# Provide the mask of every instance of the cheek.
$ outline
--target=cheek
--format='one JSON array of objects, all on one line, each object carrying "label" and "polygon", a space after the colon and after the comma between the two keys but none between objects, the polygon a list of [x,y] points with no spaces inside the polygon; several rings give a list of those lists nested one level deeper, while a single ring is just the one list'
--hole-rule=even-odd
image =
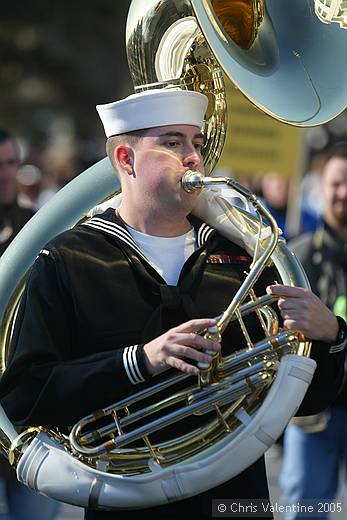
[{"label": "cheek", "polygon": [[337,192],[339,200],[346,201],[347,199],[347,186],[341,186],[338,190]]},{"label": "cheek", "polygon": [[16,169],[14,172],[8,171],[4,173],[5,174],[1,176],[0,180],[4,186],[8,189],[11,188],[11,189],[15,189],[16,185]]},{"label": "cheek", "polygon": [[327,201],[326,202],[326,205],[329,206],[333,203],[335,197],[334,192],[330,189],[325,189],[322,194],[323,200]]},{"label": "cheek", "polygon": [[157,161],[152,158],[148,157],[148,159],[143,158],[143,160],[139,161],[135,164],[135,170],[137,178],[137,185],[139,190],[144,194],[144,193],[148,194],[161,191],[164,183],[165,186],[165,172],[161,164]]},{"label": "cheek", "polygon": [[136,159],[134,166],[135,171],[139,178],[141,178],[141,184],[148,186],[151,189],[163,189],[175,179],[179,170],[179,166],[176,158],[166,153],[154,153],[151,150],[151,153],[141,154],[141,156]]}]

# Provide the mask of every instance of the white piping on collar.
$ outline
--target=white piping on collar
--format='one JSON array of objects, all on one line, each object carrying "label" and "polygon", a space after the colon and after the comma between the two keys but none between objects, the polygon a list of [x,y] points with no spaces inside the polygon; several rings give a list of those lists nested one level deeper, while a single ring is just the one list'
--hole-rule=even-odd
[{"label": "white piping on collar", "polygon": [[[88,221],[84,222],[82,225],[90,227],[116,237],[122,241],[131,248],[144,259],[148,262],[148,260],[139,248],[135,242],[133,238],[127,229],[121,225],[110,221],[105,218],[99,217],[94,217]],[[215,229],[203,222],[197,231],[197,244],[198,248],[199,248],[206,243],[208,239],[215,230]]]},{"label": "white piping on collar", "polygon": [[210,227],[208,224],[204,223],[199,227],[197,234],[197,243],[198,247],[200,247],[205,243],[206,243],[211,234],[215,231],[214,228]]},{"label": "white piping on collar", "polygon": [[92,228],[106,233],[119,239],[134,250],[138,254],[144,259],[148,262],[148,260],[136,244],[131,235],[126,228],[118,224],[114,223],[102,218],[97,217],[93,217],[90,221],[85,222],[81,224]]}]

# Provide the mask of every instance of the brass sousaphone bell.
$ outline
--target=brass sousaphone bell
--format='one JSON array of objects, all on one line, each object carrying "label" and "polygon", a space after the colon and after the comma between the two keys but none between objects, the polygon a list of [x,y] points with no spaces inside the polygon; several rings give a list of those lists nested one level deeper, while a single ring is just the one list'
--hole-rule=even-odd
[{"label": "brass sousaphone bell", "polygon": [[[185,190],[202,190],[194,213],[251,253],[253,260],[248,276],[226,310],[218,319],[218,328],[204,332],[217,339],[231,321],[238,320],[248,348],[215,359],[210,366],[201,366],[198,380],[184,391],[174,389],[188,377],[183,374],[173,375],[152,386],[86,417],[73,426],[69,437],[41,427],[18,432],[1,409],[0,440],[2,450],[16,469],[18,479],[31,488],[58,500],[85,507],[118,508],[143,508],[189,497],[232,478],[261,456],[280,434],[300,404],[314,373],[315,363],[309,356],[311,344],[299,335],[279,328],[277,316],[270,306],[271,298],[254,294],[254,285],[266,265],[274,265],[282,282],[289,285],[308,286],[304,272],[280,238],[275,222],[256,196],[232,179],[187,172],[182,181]],[[171,88],[192,89],[205,93],[210,98],[205,125],[206,141],[205,158],[207,173],[211,172],[219,159],[226,131],[226,105],[221,67],[239,89],[261,110],[286,123],[299,126],[318,125],[330,120],[344,110],[347,101],[346,84],[347,33],[340,24],[322,22],[315,12],[319,2],[296,0],[241,0],[237,1],[199,0],[134,0],[130,8],[127,26],[127,44],[128,60],[136,91],[152,88]],[[26,273],[41,248],[55,235],[71,226],[118,187],[108,160],[104,159],[74,180],[38,212],[8,248],[0,262],[0,294],[1,338],[4,366]],[[201,418],[201,425],[192,432],[182,431],[177,436],[156,444],[150,437],[174,422],[179,425],[189,413]],[[264,329],[264,339],[254,345],[244,324],[244,316],[255,312]],[[246,208],[236,208],[218,187],[231,186]],[[161,392],[172,389],[171,399],[161,399]],[[116,207],[119,202],[118,196],[106,204]],[[247,203],[253,205],[255,216],[246,210]],[[212,412],[214,417],[206,422],[205,417]],[[156,403],[147,403],[155,395]],[[213,191],[202,189],[214,185]]]}]

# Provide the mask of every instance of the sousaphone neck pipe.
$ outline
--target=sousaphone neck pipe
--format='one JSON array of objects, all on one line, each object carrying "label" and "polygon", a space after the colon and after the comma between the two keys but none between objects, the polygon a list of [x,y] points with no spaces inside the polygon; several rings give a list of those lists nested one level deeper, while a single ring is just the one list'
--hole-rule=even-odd
[{"label": "sousaphone neck pipe", "polygon": [[198,190],[207,187],[220,184],[225,184],[232,188],[244,196],[255,208],[269,220],[269,225],[277,228],[277,225],[271,214],[268,211],[263,205],[258,197],[254,193],[231,177],[217,176],[216,177],[206,176],[202,173],[190,170],[187,170],[183,176],[181,182],[185,191],[190,192]]},{"label": "sousaphone neck pipe", "polygon": [[[183,176],[181,181],[183,189],[188,192],[199,190],[203,188],[219,184],[223,184],[229,186],[242,195],[250,202],[261,217],[265,217],[271,229],[271,234],[266,242],[260,255],[253,261],[252,266],[248,275],[229,305],[220,318],[217,325],[220,333],[223,333],[229,323],[249,292],[255,284],[275,249],[279,238],[279,232],[277,224],[274,218],[256,195],[236,181],[229,177],[205,177],[203,173],[187,170]],[[259,241],[263,238],[259,234]]]}]

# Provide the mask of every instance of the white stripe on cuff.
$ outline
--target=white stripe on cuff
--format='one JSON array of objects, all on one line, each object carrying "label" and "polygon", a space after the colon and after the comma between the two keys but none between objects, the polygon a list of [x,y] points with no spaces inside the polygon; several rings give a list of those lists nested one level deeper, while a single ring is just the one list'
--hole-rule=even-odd
[{"label": "white stripe on cuff", "polygon": [[125,370],[129,379],[132,384],[137,384],[142,382],[146,380],[142,375],[138,365],[136,357],[136,352],[139,345],[132,345],[124,348],[123,355],[123,362]]},{"label": "white stripe on cuff", "polygon": [[335,346],[330,347],[329,352],[330,354],[334,354],[343,350],[346,348],[346,340],[344,341],[338,345],[333,345]]}]

